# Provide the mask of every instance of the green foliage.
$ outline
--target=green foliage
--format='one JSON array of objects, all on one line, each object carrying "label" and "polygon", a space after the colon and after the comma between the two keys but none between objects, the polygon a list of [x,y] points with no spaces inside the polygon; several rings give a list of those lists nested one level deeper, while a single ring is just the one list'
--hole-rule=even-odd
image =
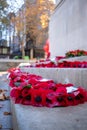
[{"label": "green foliage", "polygon": [[8,4],[6,0],[0,0],[0,22],[2,25],[6,25],[6,27],[9,23],[9,20],[7,14],[8,16],[8,10],[7,12]]},{"label": "green foliage", "polygon": [[28,56],[24,56],[24,60],[29,60],[29,57]]},{"label": "green foliage", "polygon": [[0,0],[0,20],[1,18],[1,17],[5,15],[6,13],[6,9],[8,6],[7,1],[5,0]]},{"label": "green foliage", "polygon": [[8,7],[7,1],[5,0],[0,0],[0,11],[3,10]]},{"label": "green foliage", "polygon": [[9,19],[7,17],[3,17],[1,20],[2,24],[8,26],[9,24]]}]

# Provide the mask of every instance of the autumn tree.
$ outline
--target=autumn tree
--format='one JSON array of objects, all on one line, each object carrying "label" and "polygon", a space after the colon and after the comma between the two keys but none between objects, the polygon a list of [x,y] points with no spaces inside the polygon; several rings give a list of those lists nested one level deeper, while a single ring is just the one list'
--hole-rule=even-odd
[{"label": "autumn tree", "polygon": [[27,28],[26,29],[26,33],[29,33],[31,38],[34,40],[37,40],[35,39],[39,36],[38,42],[40,43],[43,41],[43,37],[44,36],[40,36],[40,34],[42,35],[44,31],[45,34],[47,32],[44,30],[47,30],[50,18],[50,16],[54,8],[54,4],[53,1],[49,0],[33,0],[35,1],[31,3],[29,0],[26,0],[26,21],[27,25],[26,23]]},{"label": "autumn tree", "polygon": [[20,41],[23,54],[24,57],[24,43],[25,45],[24,41],[25,41],[24,39],[26,39],[26,41],[27,42],[32,39],[34,45],[39,44],[39,45],[45,41],[47,37],[48,33],[48,26],[50,18],[50,14],[51,15],[55,5],[54,4],[52,0],[25,0],[25,3],[19,11],[16,16],[16,27],[18,34],[20,37]]}]

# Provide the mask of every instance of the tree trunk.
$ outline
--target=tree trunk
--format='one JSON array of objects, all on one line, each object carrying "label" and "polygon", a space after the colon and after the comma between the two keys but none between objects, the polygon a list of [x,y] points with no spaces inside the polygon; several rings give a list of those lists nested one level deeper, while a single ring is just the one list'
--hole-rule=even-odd
[{"label": "tree trunk", "polygon": [[24,43],[22,41],[21,45],[22,57],[23,60],[25,56],[25,54]]},{"label": "tree trunk", "polygon": [[31,48],[30,51],[30,59],[33,59],[33,48]]}]

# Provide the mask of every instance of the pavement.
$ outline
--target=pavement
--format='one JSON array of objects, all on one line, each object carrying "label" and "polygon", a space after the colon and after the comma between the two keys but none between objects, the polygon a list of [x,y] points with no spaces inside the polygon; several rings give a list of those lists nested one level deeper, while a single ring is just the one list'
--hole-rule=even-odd
[{"label": "pavement", "polygon": [[0,130],[13,130],[12,127],[12,119],[11,106],[9,96],[9,88],[7,78],[7,72],[0,72],[0,89],[2,92],[3,90],[6,97],[6,99],[0,100]]}]

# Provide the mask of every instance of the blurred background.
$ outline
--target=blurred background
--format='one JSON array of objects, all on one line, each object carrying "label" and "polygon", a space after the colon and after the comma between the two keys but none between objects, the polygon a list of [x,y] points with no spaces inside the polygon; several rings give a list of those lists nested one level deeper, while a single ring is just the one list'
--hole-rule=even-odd
[{"label": "blurred background", "polygon": [[23,58],[30,59],[39,58],[43,58],[45,57],[45,53],[46,51],[49,52],[47,44],[50,44],[48,43],[49,35],[49,25],[50,17],[54,10],[56,1],[52,0],[0,0],[0,58],[19,59],[25,59]]}]

